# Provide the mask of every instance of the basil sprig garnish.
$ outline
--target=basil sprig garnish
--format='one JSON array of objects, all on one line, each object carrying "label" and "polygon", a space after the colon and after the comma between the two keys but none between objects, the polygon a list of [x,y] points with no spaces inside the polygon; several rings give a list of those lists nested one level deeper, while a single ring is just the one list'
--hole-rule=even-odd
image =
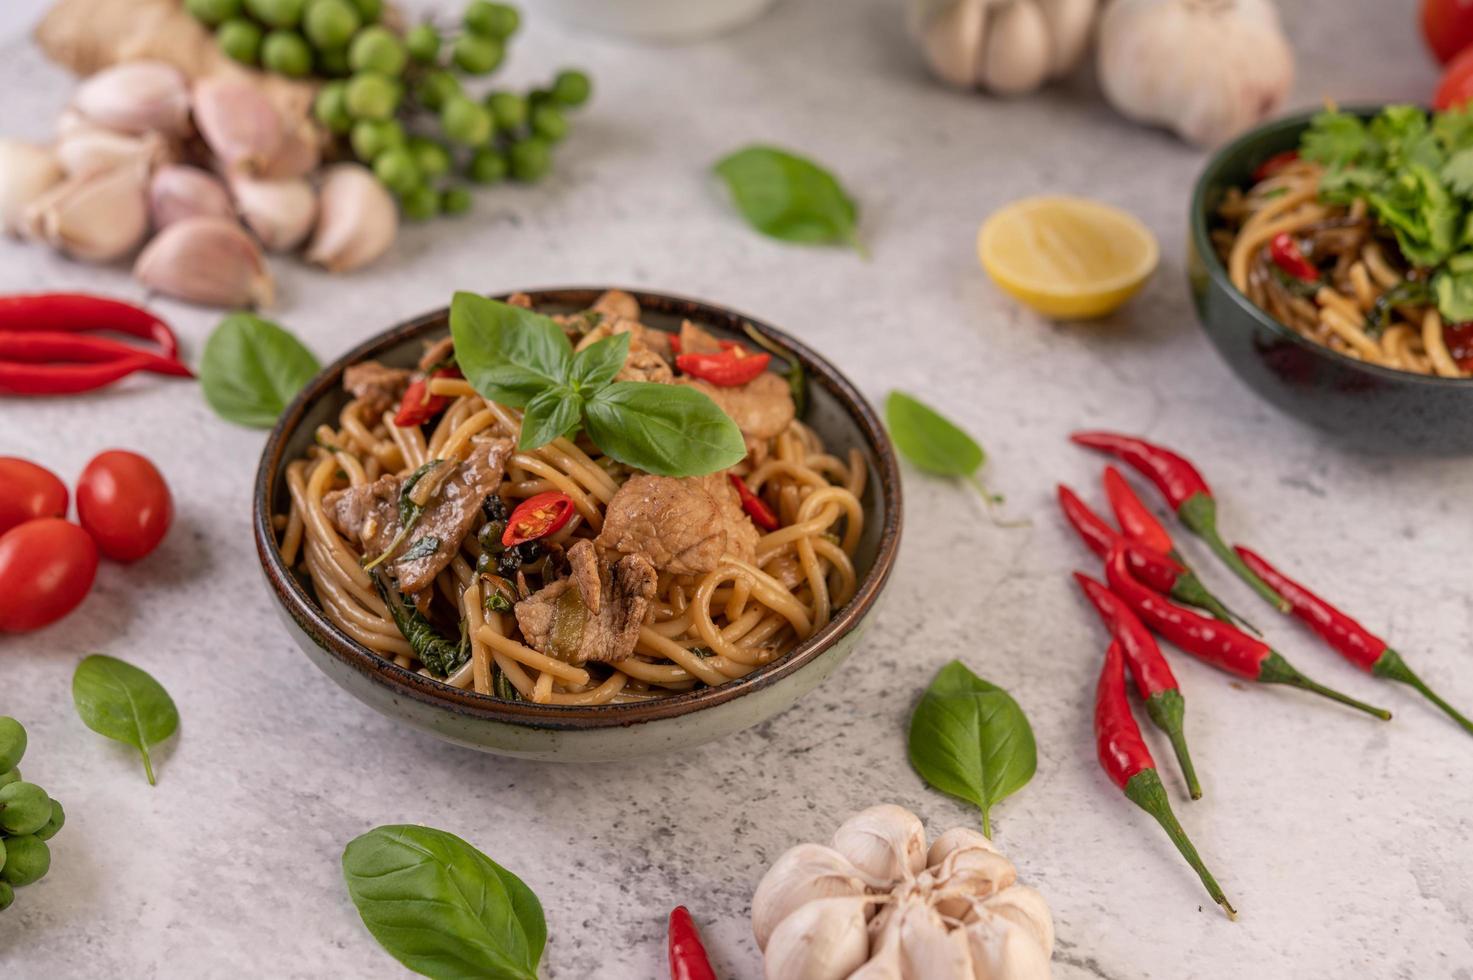
[{"label": "basil sprig garnish", "polygon": [[608,456],[633,468],[657,475],[680,477],[704,475],[736,464],[747,454],[740,429],[706,394],[688,386],[614,381],[628,354],[629,334],[609,336],[575,354],[561,327],[544,315],[462,291],[452,301],[450,321],[456,355],[462,374],[478,393],[496,403],[525,409],[518,448],[531,450],[584,427],[595,444]]}]

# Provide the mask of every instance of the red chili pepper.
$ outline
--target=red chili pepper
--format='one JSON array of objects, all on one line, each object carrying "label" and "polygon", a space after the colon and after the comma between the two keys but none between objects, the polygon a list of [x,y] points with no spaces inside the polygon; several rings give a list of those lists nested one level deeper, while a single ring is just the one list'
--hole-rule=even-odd
[{"label": "red chili pepper", "polygon": [[1348,661],[1373,675],[1407,684],[1419,691],[1469,732],[1473,734],[1473,723],[1427,687],[1388,644],[1351,617],[1277,570],[1259,555],[1240,545],[1235,549],[1245,562],[1289,600],[1296,615]]},{"label": "red chili pepper", "polygon": [[1230,625],[1204,617],[1176,605],[1142,585],[1130,575],[1124,551],[1118,548],[1112,550],[1106,562],[1107,578],[1111,590],[1153,629],[1182,650],[1219,669],[1256,682],[1284,684],[1312,692],[1386,720],[1391,719],[1391,714],[1316,683],[1297,671],[1288,661],[1262,641],[1247,635]]},{"label": "red chili pepper", "polygon": [[1153,482],[1185,525],[1205,541],[1217,557],[1245,582],[1281,612],[1290,612],[1289,604],[1258,576],[1254,574],[1222,540],[1217,529],[1216,501],[1206,481],[1188,460],[1169,450],[1138,438],[1110,432],[1076,432],[1070,438],[1077,444],[1111,454],[1131,465]]},{"label": "red chili pepper", "polygon": [[1163,554],[1171,555],[1176,550],[1171,536],[1135,493],[1119,470],[1113,466],[1106,466],[1103,477],[1103,483],[1107,498],[1124,535],[1128,538]]},{"label": "red chili pepper", "polygon": [[1150,632],[1128,607],[1103,584],[1076,571],[1076,579],[1123,651],[1138,692],[1152,721],[1170,740],[1187,784],[1192,799],[1201,799],[1202,792],[1183,733],[1185,703],[1178,682]]},{"label": "red chili pepper", "polygon": [[177,338],[165,322],[152,313],[139,307],[112,299],[84,294],[54,293],[0,296],[0,329],[15,330],[48,330],[74,333],[81,332],[114,331],[156,341],[166,357],[177,358],[179,350]]},{"label": "red chili pepper", "polygon": [[1195,606],[1226,622],[1232,621],[1230,611],[1207,590],[1194,573],[1181,564],[1178,557],[1165,555],[1121,535],[1090,509],[1067,487],[1059,485],[1058,498],[1067,519],[1094,553],[1103,559],[1117,543],[1125,550],[1132,575],[1156,591],[1168,594],[1179,601]]},{"label": "red chili pepper", "polygon": [[436,370],[426,378],[418,378],[410,383],[401,399],[400,407],[394,418],[394,425],[398,427],[408,427],[421,425],[440,413],[448,406],[450,400],[448,396],[430,394],[428,386],[429,381],[438,378],[458,378],[462,376],[458,368],[449,367]]},{"label": "red chili pepper", "polygon": [[1320,272],[1304,255],[1295,239],[1287,232],[1280,232],[1271,239],[1269,246],[1270,257],[1277,267],[1288,275],[1305,282],[1316,283],[1320,281]]},{"label": "red chili pepper", "polygon": [[1174,815],[1154,761],[1131,711],[1126,692],[1124,662],[1120,642],[1114,641],[1108,648],[1097,686],[1094,723],[1098,758],[1107,775],[1131,801],[1151,815],[1161,826],[1183,857],[1197,874],[1212,899],[1223,908],[1230,918],[1236,918],[1236,913]]},{"label": "red chili pepper", "polygon": [[[682,351],[682,342],[678,333],[672,333],[667,336],[667,340],[672,354],[679,355]],[[748,350],[742,344],[733,341],[717,339],[717,343],[722,350]]]},{"label": "red chili pepper", "polygon": [[0,360],[27,363],[97,363],[132,357],[143,359],[146,370],[161,374],[183,377],[194,377],[189,368],[176,359],[111,339],[50,331],[22,332],[0,329]]},{"label": "red chili pepper", "polygon": [[1288,150],[1272,155],[1265,160],[1253,171],[1252,178],[1256,183],[1273,176],[1286,167],[1300,160],[1300,154],[1295,150]]},{"label": "red chili pepper", "polygon": [[555,491],[549,491],[527,498],[512,511],[502,538],[502,545],[510,547],[553,534],[567,524],[576,509],[572,498],[567,494]]},{"label": "red chili pepper", "polygon": [[778,519],[768,505],[750,489],[741,477],[733,473],[728,473],[729,478],[739,495],[743,509],[759,527],[769,531],[777,530],[780,525]]},{"label": "red chili pepper", "polygon": [[670,914],[668,928],[668,955],[671,980],[716,980],[716,975],[711,965],[698,931],[686,906],[678,906]]},{"label": "red chili pepper", "polygon": [[145,368],[147,363],[140,356],[95,363],[71,364],[37,364],[0,361],[0,394],[23,395],[53,395],[81,393],[103,387]]},{"label": "red chili pepper", "polygon": [[681,354],[676,357],[676,366],[686,374],[721,387],[731,387],[743,385],[755,379],[765,371],[771,359],[771,355],[767,353],[749,354],[736,345],[718,354]]}]

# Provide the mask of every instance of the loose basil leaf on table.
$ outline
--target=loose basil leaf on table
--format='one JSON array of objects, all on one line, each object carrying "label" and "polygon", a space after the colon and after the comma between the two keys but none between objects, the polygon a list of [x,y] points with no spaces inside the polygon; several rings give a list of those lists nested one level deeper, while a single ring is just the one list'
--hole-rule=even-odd
[{"label": "loose basil leaf on table", "polygon": [[72,687],[73,700],[78,714],[89,729],[108,738],[133,746],[140,752],[149,784],[156,785],[150,749],[175,733],[179,720],[177,709],[165,689],[145,671],[114,657],[94,653],[84,658],[74,672]]},{"label": "loose basil leaf on table", "polygon": [[1032,730],[1021,708],[1007,692],[974,674],[958,660],[941,669],[912,714],[907,751],[912,765],[928,785],[980,807],[984,835],[991,837],[990,808],[1025,785],[1036,772],[1036,746]]},{"label": "loose basil leaf on table", "polygon": [[608,455],[619,461],[657,475],[679,477],[700,475],[731,467],[745,457],[747,450],[741,432],[709,397],[691,387],[633,382],[618,382],[604,388],[586,403],[585,418],[590,437]]},{"label": "loose basil leaf on table", "polygon": [[538,898],[521,880],[461,838],[441,830],[421,826],[389,825],[375,828],[350,842],[343,852],[342,865],[348,892],[368,930],[386,951],[411,970],[437,980],[535,980],[547,937],[545,918]]},{"label": "loose basil leaf on table", "polygon": [[[1004,498],[988,489],[979,476],[986,459],[985,451],[973,438],[932,408],[904,392],[892,391],[887,398],[885,408],[886,426],[896,447],[902,456],[919,469],[937,475],[963,479],[981,495],[989,507],[1002,503]],[[1003,526],[1021,526],[1027,521],[1003,522]]]},{"label": "loose basil leaf on table", "polygon": [[806,244],[845,244],[864,254],[856,232],[857,206],[833,174],[811,161],[775,147],[754,145],[735,152],[714,164],[714,171],[725,183],[736,205],[750,225],[769,237]]},{"label": "loose basil leaf on table", "polygon": [[206,342],[198,374],[204,396],[215,413],[230,422],[249,427],[268,428],[274,425],[284,408],[321,368],[315,356],[291,334],[275,324],[249,313],[234,313],[222,320]]}]

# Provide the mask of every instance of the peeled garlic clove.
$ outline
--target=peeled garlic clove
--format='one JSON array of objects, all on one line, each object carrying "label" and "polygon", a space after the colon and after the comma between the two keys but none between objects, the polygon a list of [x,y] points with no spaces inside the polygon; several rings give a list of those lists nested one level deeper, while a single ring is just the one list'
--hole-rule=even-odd
[{"label": "peeled garlic clove", "polygon": [[361,165],[345,163],[334,166],[327,171],[319,193],[319,215],[315,233],[306,255],[307,259],[336,273],[352,271],[377,259],[391,246],[397,233],[398,213],[392,197],[371,171]]},{"label": "peeled garlic clove", "polygon": [[950,85],[960,88],[972,88],[977,84],[976,69],[986,29],[988,0],[958,0],[928,19],[919,29],[918,34],[922,49],[934,74]]},{"label": "peeled garlic clove", "polygon": [[856,869],[838,852],[818,844],[804,843],[789,849],[770,868],[759,883],[752,899],[752,927],[759,949],[765,949],[772,933],[783,920],[800,906],[816,899],[840,896],[865,895],[865,885]]},{"label": "peeled garlic clove", "polygon": [[939,913],[921,902],[914,902],[902,908],[899,921],[900,956],[903,974],[909,980],[973,980],[974,972],[966,934],[960,929],[950,931]]},{"label": "peeled garlic clove", "polygon": [[189,217],[211,216],[229,219],[234,217],[234,209],[224,184],[212,174],[199,168],[182,165],[170,165],[157,169],[149,184],[149,203],[151,224],[157,230]]},{"label": "peeled garlic clove", "polygon": [[269,180],[284,180],[308,176],[319,168],[321,161],[321,145],[320,130],[310,121],[304,120],[285,134],[273,158],[259,169],[258,177]]},{"label": "peeled garlic clove", "polygon": [[69,177],[84,177],[121,167],[130,167],[137,173],[146,174],[154,167],[167,161],[173,151],[167,141],[157,133],[134,135],[100,129],[91,129],[70,134],[56,145],[56,156]]},{"label": "peeled garlic clove", "polygon": [[69,178],[51,188],[28,207],[22,220],[24,233],[45,242],[74,258],[87,262],[105,263],[125,256],[137,247],[147,232],[147,207],[143,175],[128,168],[118,169],[84,177]]},{"label": "peeled garlic clove", "polygon": [[914,814],[897,805],[886,804],[868,808],[853,816],[837,829],[832,846],[862,873],[871,879],[891,884],[913,876],[924,868],[926,851],[924,827]]},{"label": "peeled garlic clove", "polygon": [[1046,952],[1029,933],[1008,920],[985,915],[968,923],[956,933],[965,937],[973,968],[972,980],[1050,980],[1050,952]]},{"label": "peeled garlic clove", "polygon": [[59,183],[63,178],[62,168],[51,152],[42,147],[11,140],[0,140],[0,225],[6,233],[14,234],[18,231],[26,208],[44,193]]},{"label": "peeled garlic clove", "polygon": [[251,81],[241,76],[212,76],[196,82],[193,93],[194,120],[211,151],[230,169],[254,173],[260,171],[274,159],[282,144],[285,135],[281,117],[267,96]]},{"label": "peeled garlic clove", "polygon": [[764,955],[764,977],[768,980],[844,980],[867,960],[869,947],[866,920],[868,900],[856,897],[832,897],[806,903],[784,919],[770,937]]},{"label": "peeled garlic clove", "polygon": [[1022,94],[1038,88],[1046,78],[1049,66],[1050,46],[1047,22],[1037,6],[1031,1],[1014,0],[1009,3],[993,6],[981,56],[979,79],[990,90],[999,94]]},{"label": "peeled garlic clove", "polygon": [[1010,921],[1031,936],[1047,957],[1051,957],[1055,942],[1055,931],[1050,910],[1043,896],[1033,888],[1015,884],[1003,890],[986,901],[982,907],[983,911]]},{"label": "peeled garlic clove", "polygon": [[317,195],[305,179],[261,180],[237,176],[231,178],[230,189],[240,214],[247,226],[269,251],[288,251],[301,244],[313,227],[317,214]]},{"label": "peeled garlic clove", "polygon": [[186,301],[208,306],[268,306],[274,297],[274,284],[261,253],[253,240],[234,222],[216,217],[191,217],[169,224],[146,247],[134,267],[134,275],[149,288]]},{"label": "peeled garlic clove", "polygon": [[927,853],[925,865],[929,868],[936,868],[953,852],[965,848],[992,851],[996,850],[991,841],[979,831],[969,827],[959,826],[946,831],[933,841]]},{"label": "peeled garlic clove", "polygon": [[75,92],[72,105],[87,119],[109,129],[136,134],[158,132],[173,136],[183,136],[189,133],[189,97],[186,79],[175,67],[158,61],[127,61],[102,70],[85,80]]}]

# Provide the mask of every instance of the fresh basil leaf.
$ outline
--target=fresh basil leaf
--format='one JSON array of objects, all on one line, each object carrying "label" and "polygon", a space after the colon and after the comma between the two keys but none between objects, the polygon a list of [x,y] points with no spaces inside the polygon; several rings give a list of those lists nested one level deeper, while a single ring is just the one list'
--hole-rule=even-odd
[{"label": "fresh basil leaf", "polygon": [[543,390],[566,382],[574,354],[563,329],[546,316],[467,292],[457,292],[452,300],[450,322],[456,359],[464,376],[482,397],[513,407],[522,407]]},{"label": "fresh basil leaf", "polygon": [[747,451],[740,429],[708,396],[692,387],[638,382],[617,382],[601,390],[585,403],[585,420],[590,437],[607,455],[624,464],[652,474],[679,477],[703,475],[730,467],[745,457]]},{"label": "fresh basil leaf", "polygon": [[165,689],[145,671],[114,657],[100,654],[86,656],[78,665],[72,680],[72,694],[77,713],[88,728],[106,737],[135,747],[140,752],[150,786],[156,783],[149,750],[175,733],[179,720],[176,707]]},{"label": "fresh basil leaf", "polygon": [[412,971],[437,980],[534,980],[546,941],[545,917],[538,898],[520,879],[461,838],[441,830],[421,826],[389,825],[375,828],[350,842],[343,852],[342,865],[348,891],[366,927],[387,952]]},{"label": "fresh basil leaf", "polygon": [[903,392],[891,391],[886,400],[886,423],[897,449],[917,468],[942,476],[971,477],[985,462],[985,452],[969,435],[928,406]]},{"label": "fresh basil leaf", "polygon": [[1026,716],[1008,693],[974,674],[958,660],[941,669],[912,714],[907,751],[912,766],[930,786],[980,807],[984,835],[991,836],[990,810],[995,804],[1025,786],[1037,769],[1036,743]]},{"label": "fresh basil leaf", "polygon": [[570,373],[570,381],[576,390],[587,392],[599,389],[612,382],[627,360],[631,338],[628,333],[611,335],[600,340],[575,354]]},{"label": "fresh basil leaf", "polygon": [[542,392],[528,403],[523,417],[518,448],[525,451],[538,448],[571,431],[578,423],[583,411],[583,398],[568,388],[560,387]]},{"label": "fresh basil leaf", "polygon": [[203,396],[216,414],[228,421],[247,427],[270,428],[290,401],[321,369],[316,357],[290,333],[275,324],[249,313],[235,313],[223,318],[206,342],[198,373]]},{"label": "fresh basil leaf", "polygon": [[398,557],[397,561],[404,562],[425,558],[435,554],[440,547],[442,542],[440,538],[434,535],[425,535],[415,541]]},{"label": "fresh basil leaf", "polygon": [[811,161],[774,147],[752,146],[733,153],[715,164],[714,170],[725,182],[736,205],[750,225],[764,234],[777,239],[808,244],[845,244],[864,252],[856,233],[857,208],[853,200],[831,173]]}]

